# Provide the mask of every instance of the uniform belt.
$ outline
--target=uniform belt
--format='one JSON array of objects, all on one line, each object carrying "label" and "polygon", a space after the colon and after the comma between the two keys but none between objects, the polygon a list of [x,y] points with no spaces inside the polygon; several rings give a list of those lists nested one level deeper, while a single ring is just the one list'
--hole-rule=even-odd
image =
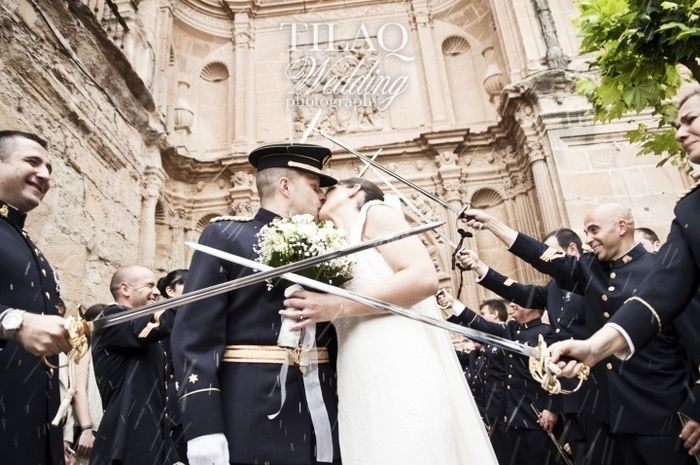
[{"label": "uniform belt", "polygon": [[320,364],[329,363],[329,354],[327,348],[323,347],[315,347],[307,351],[303,351],[300,349],[287,349],[276,346],[254,345],[227,345],[223,355],[223,361],[231,363],[259,363],[282,364],[286,362],[290,364],[302,367],[311,364]]}]

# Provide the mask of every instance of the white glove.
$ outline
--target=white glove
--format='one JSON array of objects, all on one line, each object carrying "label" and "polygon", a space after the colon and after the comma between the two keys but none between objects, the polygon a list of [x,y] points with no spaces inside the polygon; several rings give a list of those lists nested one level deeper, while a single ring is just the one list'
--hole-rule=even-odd
[{"label": "white glove", "polygon": [[216,433],[197,437],[187,442],[187,454],[190,465],[229,465],[229,452],[227,439],[223,433]]}]

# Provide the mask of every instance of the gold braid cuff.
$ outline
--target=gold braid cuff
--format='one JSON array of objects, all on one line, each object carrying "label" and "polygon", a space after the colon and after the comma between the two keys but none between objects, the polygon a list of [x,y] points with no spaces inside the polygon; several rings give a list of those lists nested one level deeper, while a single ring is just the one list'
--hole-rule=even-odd
[{"label": "gold braid cuff", "polygon": [[625,304],[631,301],[638,301],[649,310],[656,321],[659,331],[663,330],[662,329],[662,323],[660,318],[656,310],[647,302],[643,299],[636,296],[628,298],[625,302]]}]

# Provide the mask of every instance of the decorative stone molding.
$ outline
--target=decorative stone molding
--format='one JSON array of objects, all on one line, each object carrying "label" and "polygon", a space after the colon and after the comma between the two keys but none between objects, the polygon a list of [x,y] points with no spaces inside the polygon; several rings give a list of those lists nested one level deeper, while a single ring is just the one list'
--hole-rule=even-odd
[{"label": "decorative stone molding", "polygon": [[483,81],[484,88],[487,92],[492,103],[497,99],[504,87],[504,74],[498,63],[494,61],[494,56],[493,47],[487,47],[482,51],[482,55],[487,64],[487,68],[484,74]]},{"label": "decorative stone molding", "polygon": [[174,108],[174,129],[176,130],[185,131],[187,135],[191,134],[192,128],[194,121],[194,113],[189,104],[187,98],[189,93],[190,83],[181,79],[178,83],[178,96],[176,104]]},{"label": "decorative stone molding", "polygon": [[470,46],[469,42],[464,37],[453,35],[446,38],[442,43],[442,51],[443,55],[448,56],[454,56],[461,55],[465,53],[469,50]]},{"label": "decorative stone molding", "polygon": [[228,79],[229,75],[229,71],[227,65],[220,61],[215,61],[209,63],[203,67],[200,73],[200,78],[206,81],[211,82],[219,82]]},{"label": "decorative stone molding", "polygon": [[197,0],[180,0],[175,3],[174,15],[178,20],[195,29],[219,37],[231,38],[232,22],[232,12],[226,8],[219,5],[214,6]]},{"label": "decorative stone molding", "polygon": [[230,178],[231,187],[229,191],[230,207],[234,216],[253,216],[257,210],[259,205],[259,201],[255,184],[255,178],[253,174],[245,171],[236,171]]}]

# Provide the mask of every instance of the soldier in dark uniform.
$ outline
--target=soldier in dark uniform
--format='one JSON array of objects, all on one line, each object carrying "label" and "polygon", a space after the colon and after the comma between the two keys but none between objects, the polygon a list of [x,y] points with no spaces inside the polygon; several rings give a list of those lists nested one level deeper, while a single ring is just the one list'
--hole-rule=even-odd
[{"label": "soldier in dark uniform", "polygon": [[[585,303],[581,295],[560,288],[554,279],[544,286],[521,284],[489,267],[472,251],[462,250],[458,256],[460,263],[476,272],[479,284],[501,296],[525,307],[546,310],[554,332],[551,339],[555,341],[575,338],[580,339],[590,334],[585,327]],[[574,393],[558,396],[557,407],[562,419],[556,422],[556,434],[562,444],[569,443],[574,457],[579,465],[605,463],[606,458],[601,455],[606,449],[602,443],[603,439],[599,433],[600,427],[599,422],[592,414],[594,400],[597,396],[597,381],[591,380]],[[578,258],[582,251],[582,242],[578,235],[570,229],[564,228],[553,231],[545,236],[544,243],[548,246],[574,257]],[[572,390],[577,383],[563,381],[565,389]]]},{"label": "soldier in dark uniform", "polygon": [[0,461],[5,465],[57,465],[63,463],[62,429],[50,427],[50,422],[59,407],[59,388],[58,373],[48,368],[37,355],[45,355],[52,364],[58,365],[58,358],[52,355],[71,349],[64,326],[64,320],[58,315],[59,293],[58,284],[52,268],[23,228],[27,212],[37,207],[49,189],[51,170],[46,141],[33,134],[14,131],[0,131],[0,268],[0,384]]},{"label": "soldier in dark uniform", "polygon": [[[284,384],[286,397],[282,411],[272,420],[267,417],[280,409],[279,373],[283,362],[288,359],[288,351],[276,346],[280,326],[280,311],[284,299],[282,286],[277,285],[268,291],[265,281],[255,285],[184,306],[178,310],[172,340],[175,369],[181,392],[180,402],[188,445],[190,465],[224,465],[230,462],[244,464],[298,465],[340,461],[336,430],[337,404],[332,346],[334,336],[330,325],[320,324],[317,328],[317,348],[311,353],[317,362],[317,380],[313,370],[307,377],[293,358]],[[329,149],[311,144],[279,144],[258,148],[249,155],[249,162],[258,169],[256,179],[261,205],[253,220],[244,221],[228,217],[212,223],[202,233],[199,243],[249,258],[255,258],[254,246],[260,229],[276,218],[302,213],[316,215],[324,198],[321,188],[335,184],[336,180],[322,173],[321,169],[330,156]],[[251,270],[195,251],[185,287],[186,292],[199,289],[250,274]],[[320,389],[304,386],[317,383]]]},{"label": "soldier in dark uniform", "polygon": [[[678,315],[687,313],[692,314],[691,319],[695,319],[698,312],[698,287],[700,283],[700,216],[698,212],[700,205],[700,184],[696,184],[677,204],[674,211],[675,215],[666,242],[657,253],[658,258],[645,283],[612,317],[610,325],[606,325],[586,341],[566,341],[552,347],[553,356],[568,355],[591,366],[613,354],[630,356],[643,348],[655,338],[657,333]],[[675,137],[682,145],[691,162],[700,163],[700,88],[696,88],[679,101],[678,128]],[[691,454],[700,454],[700,409],[689,407],[682,410],[695,420],[686,425],[680,434]],[[571,362],[564,373],[572,374],[581,368]],[[699,398],[696,384],[693,397]],[[697,348],[700,344],[696,339],[692,342]]]},{"label": "soldier in dark uniform", "polygon": [[[493,431],[499,435],[494,448],[500,464],[535,465],[555,464],[556,453],[547,435],[539,426],[538,419],[531,405],[540,411],[552,408],[551,398],[532,377],[529,371],[527,357],[517,354],[508,353],[503,359],[505,363],[504,427]],[[469,327],[528,345],[535,346],[539,336],[548,337],[551,333],[551,327],[541,322],[541,311],[526,309],[519,306],[514,307],[514,319],[506,322],[491,322],[456,301],[453,307],[456,313],[447,320]]]},{"label": "soldier in dark uniform", "polygon": [[[625,362],[611,358],[605,366],[596,367],[595,376],[600,383],[600,395],[594,404],[594,413],[610,430],[613,445],[614,463],[635,464],[687,464],[690,459],[680,446],[678,438],[681,428],[676,412],[686,399],[690,380],[690,368],[675,328],[668,326],[644,350]],[[584,296],[586,310],[585,323],[586,330],[592,333],[603,326],[625,300],[633,296],[652,268],[656,257],[634,241],[633,222],[630,211],[616,204],[606,204],[597,207],[587,214],[584,220],[587,242],[594,252],[576,259],[516,231],[484,212],[477,210],[467,210],[468,224],[478,229],[485,227],[510,247],[510,252],[523,259],[540,271],[551,275],[561,288],[577,292]]]},{"label": "soldier in dark uniform", "polygon": [[[170,424],[166,418],[165,369],[165,351],[159,342],[169,336],[174,316],[174,310],[168,310],[96,331],[92,339],[92,352],[95,375],[104,411],[104,415],[99,425],[90,459],[91,465],[170,465],[179,461],[170,436]],[[110,283],[110,290],[117,304],[105,307],[104,315],[112,315],[155,302],[160,295],[154,275],[149,269],[139,266],[128,266],[117,269]]]}]

